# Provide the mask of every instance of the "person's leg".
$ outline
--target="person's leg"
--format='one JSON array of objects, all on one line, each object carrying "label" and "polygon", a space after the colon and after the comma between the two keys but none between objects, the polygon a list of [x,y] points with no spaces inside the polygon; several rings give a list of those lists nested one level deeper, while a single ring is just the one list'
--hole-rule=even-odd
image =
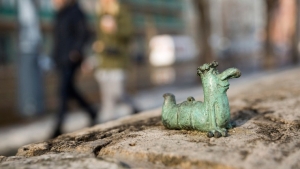
[{"label": "person's leg", "polygon": [[112,75],[112,80],[114,84],[114,90],[113,94],[114,98],[116,101],[117,102],[125,101],[123,100],[124,90],[124,82],[125,76],[124,72],[120,69],[115,69],[115,71],[114,69],[112,73],[111,77]]},{"label": "person's leg", "polygon": [[100,99],[99,106],[100,106],[98,110],[97,117],[98,115],[98,122],[100,122],[100,115],[102,115],[101,112],[101,110],[103,107],[104,106],[102,98],[102,92],[101,77],[101,72],[98,70],[97,69],[94,73],[95,80],[96,80],[98,85],[99,99]]},{"label": "person's leg", "polygon": [[69,88],[71,79],[71,75],[69,70],[65,69],[63,70],[59,70],[59,77],[60,81],[59,90],[59,109],[58,111],[54,128],[54,131],[52,135],[52,138],[56,137],[61,134],[62,134],[62,126],[66,115],[67,109],[68,98],[70,97]]},{"label": "person's leg", "polygon": [[121,69],[116,69],[112,71],[112,80],[114,85],[114,89],[112,94],[113,100],[115,104],[114,119],[115,119],[128,115],[128,109],[130,109],[126,103],[125,105],[125,100],[123,99],[124,87],[123,83],[124,79],[123,71],[122,73],[120,70]]},{"label": "person's leg", "polygon": [[101,102],[102,104],[100,113],[101,115],[101,122],[105,122],[113,119],[114,109],[115,106],[114,101],[113,95],[114,89],[115,89],[114,84],[111,79],[111,71],[109,70],[97,70],[95,73],[95,77],[99,85]]},{"label": "person's leg", "polygon": [[69,87],[69,91],[71,96],[72,97],[77,101],[80,106],[84,108],[86,113],[88,113],[89,116],[91,121],[90,126],[92,126],[96,124],[96,118],[97,114],[84,98],[81,94],[77,89],[75,85],[75,82],[76,68],[74,68],[71,73],[71,78]]},{"label": "person's leg", "polygon": [[132,111],[132,114],[135,114],[139,112],[134,102],[131,97],[130,97],[126,91],[125,87],[126,81],[126,72],[124,70],[120,69],[118,69],[117,72],[118,75],[116,76],[119,92],[118,97],[117,95],[118,101],[119,102],[124,103],[131,107]]}]

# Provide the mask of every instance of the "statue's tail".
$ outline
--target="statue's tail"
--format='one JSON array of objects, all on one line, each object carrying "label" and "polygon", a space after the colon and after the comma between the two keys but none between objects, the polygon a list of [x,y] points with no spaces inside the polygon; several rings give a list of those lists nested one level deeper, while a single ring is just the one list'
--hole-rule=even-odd
[{"label": "statue's tail", "polygon": [[175,96],[173,94],[169,93],[166,93],[163,95],[164,99],[164,106],[167,105],[165,106],[175,105],[176,103]]},{"label": "statue's tail", "polygon": [[170,93],[167,93],[163,95],[164,99],[164,103],[162,109],[162,121],[165,127],[170,128],[174,128],[171,126],[176,126],[177,124],[177,120],[176,103],[175,97],[174,95]]}]

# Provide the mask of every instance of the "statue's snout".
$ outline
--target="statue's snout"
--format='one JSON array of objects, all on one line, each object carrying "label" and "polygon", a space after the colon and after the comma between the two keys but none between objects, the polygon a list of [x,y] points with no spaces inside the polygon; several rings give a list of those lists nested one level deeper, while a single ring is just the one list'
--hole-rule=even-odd
[{"label": "statue's snout", "polygon": [[239,78],[241,75],[241,71],[235,68],[232,69],[235,69],[232,75],[232,78]]},{"label": "statue's snout", "polygon": [[241,75],[241,71],[239,69],[235,68],[230,68],[226,70],[219,75],[219,76],[221,80],[225,80],[233,78],[239,78]]}]

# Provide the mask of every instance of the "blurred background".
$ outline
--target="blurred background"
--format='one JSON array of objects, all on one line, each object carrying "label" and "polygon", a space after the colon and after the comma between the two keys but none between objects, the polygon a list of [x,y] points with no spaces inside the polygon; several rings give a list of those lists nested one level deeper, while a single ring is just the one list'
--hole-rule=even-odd
[{"label": "blurred background", "polygon": [[[204,63],[215,60],[219,62],[221,71],[229,67],[236,67],[242,71],[245,76],[262,71],[280,69],[299,64],[300,40],[300,0],[163,0],[120,0],[131,12],[134,31],[130,47],[130,60],[131,64],[128,73],[126,89],[138,106],[140,111],[147,110],[161,106],[163,93],[181,91],[202,85],[196,74],[196,68]],[[57,109],[58,105],[57,94],[57,88],[58,80],[55,74],[55,68],[50,56],[53,45],[53,24],[54,12],[53,5],[50,0],[28,0],[33,6],[26,6],[22,0],[0,0],[0,140],[0,155],[13,154],[18,146],[47,138],[47,131],[42,132],[42,138],[35,138],[14,144],[14,140],[22,140],[21,137],[29,137],[37,126],[49,125],[47,121]],[[88,17],[89,28],[93,34],[89,41],[84,53],[87,58],[93,57],[92,43],[96,40],[96,7],[99,0],[79,0],[80,5]],[[96,109],[101,103],[98,86],[92,73],[81,74],[78,78],[78,86]],[[35,20],[28,27],[21,22],[29,15]],[[36,42],[34,38],[41,39],[37,48],[31,49],[29,41]],[[71,113],[79,111],[77,106],[72,104]],[[14,135],[20,127],[28,130]],[[5,139],[13,145],[4,144]],[[26,129],[31,124],[37,124]],[[71,120],[76,121],[79,117]],[[30,50],[35,52],[25,52]]]}]

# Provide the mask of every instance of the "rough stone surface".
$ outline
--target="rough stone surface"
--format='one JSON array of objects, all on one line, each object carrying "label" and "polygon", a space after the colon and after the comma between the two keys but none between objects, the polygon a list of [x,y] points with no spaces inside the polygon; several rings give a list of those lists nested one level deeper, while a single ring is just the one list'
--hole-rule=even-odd
[{"label": "rough stone surface", "polygon": [[49,153],[38,156],[34,156],[29,158],[21,157],[10,157],[6,159],[6,161],[1,163],[0,167],[3,168],[21,168],[19,169],[37,168],[41,169],[48,168],[62,169],[67,168],[84,168],[88,169],[99,168],[109,168],[114,169],[125,168],[129,168],[129,166],[124,163],[118,161],[114,159],[104,158],[96,158],[92,155],[91,154],[77,153],[63,152],[61,153]]},{"label": "rough stone surface", "polygon": [[143,168],[206,168],[221,169],[250,168],[290,168],[295,169],[300,167],[300,83],[299,79],[300,69],[294,69],[258,78],[254,78],[252,82],[248,81],[231,86],[228,92],[232,115],[232,120],[237,126],[229,131],[229,137],[215,138],[207,138],[205,133],[195,131],[177,130],[168,130],[161,124],[160,110],[155,110],[130,117],[63,135],[55,139],[46,142],[28,145],[20,148],[16,156],[10,157],[0,157],[0,168],[134,168],[138,167]]}]

